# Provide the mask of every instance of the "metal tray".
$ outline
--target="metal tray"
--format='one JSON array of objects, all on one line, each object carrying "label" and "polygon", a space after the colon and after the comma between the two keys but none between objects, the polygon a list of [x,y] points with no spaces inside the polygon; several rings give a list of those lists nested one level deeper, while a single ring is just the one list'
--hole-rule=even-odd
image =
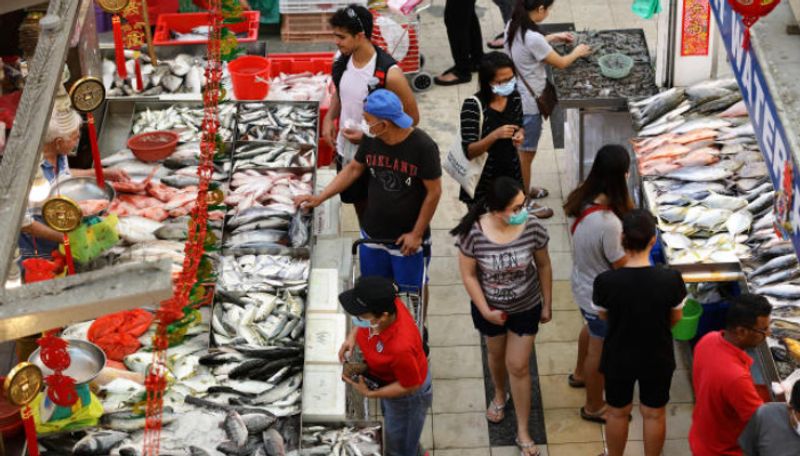
[{"label": "metal tray", "polygon": [[[253,142],[250,140],[241,139],[239,134],[238,123],[239,125],[238,116],[240,115],[244,105],[252,105],[259,104],[265,106],[272,106],[289,105],[313,108],[316,113],[315,120],[316,124],[315,129],[316,134],[313,143],[309,146],[316,147],[319,141],[320,115],[320,111],[319,109],[320,103],[316,101],[289,101],[265,100],[263,101],[238,101],[238,110],[236,116],[236,129],[234,137],[236,142]],[[262,142],[265,140],[257,140]]]},{"label": "metal tray", "polygon": [[233,146],[230,156],[235,165],[237,160],[233,156],[237,148],[241,146],[257,144],[270,145],[285,145],[298,150],[302,153],[310,151],[312,152],[311,161],[311,165],[307,167],[303,166],[277,167],[266,166],[249,169],[279,171],[305,172],[310,171],[316,167],[317,159],[316,146],[312,145],[289,142],[265,141],[237,141]]},{"label": "metal tray", "polygon": [[[66,339],[69,344],[67,350],[70,356],[71,364],[62,374],[72,377],[78,385],[87,383],[94,379],[106,365],[106,355],[98,346],[87,341],[76,339]],[[41,348],[37,348],[27,360],[41,368],[44,377],[54,373],[51,369],[44,365],[40,357]]]},{"label": "metal tray", "polygon": [[[69,177],[58,179],[51,188],[49,197],[60,195],[66,196],[77,202],[87,200],[94,200],[105,199],[111,202],[116,197],[116,193],[113,187],[107,182],[105,182],[105,189],[101,189],[97,184],[95,177]],[[107,212],[107,208],[97,213],[92,215],[103,215]]]}]

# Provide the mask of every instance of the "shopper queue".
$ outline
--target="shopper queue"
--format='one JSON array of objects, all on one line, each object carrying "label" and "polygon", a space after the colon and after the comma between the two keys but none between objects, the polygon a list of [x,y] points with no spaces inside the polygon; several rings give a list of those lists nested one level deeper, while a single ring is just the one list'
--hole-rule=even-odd
[{"label": "shopper queue", "polygon": [[[462,103],[459,131],[461,151],[468,161],[485,160],[474,188],[461,190],[459,198],[466,206],[466,215],[450,233],[456,237],[461,277],[469,297],[473,324],[486,341],[493,394],[485,418],[493,424],[505,420],[508,399],[513,399],[517,428],[516,443],[523,456],[540,454],[527,428],[531,407],[530,357],[539,327],[552,319],[552,267],[548,250],[549,234],[540,220],[553,216],[553,210],[532,201],[549,195],[546,188],[532,186],[530,173],[544,122],[556,103],[545,65],[564,68],[592,51],[583,44],[564,57],[552,49],[550,42],[574,40],[570,33],[543,35],[538,25],[548,17],[554,0],[515,0],[512,10],[505,1],[495,1],[508,14],[505,34],[492,40],[490,48],[504,47],[506,51],[485,53],[473,1],[446,1],[445,20],[455,65],[435,79],[440,86],[470,82],[472,71],[478,71],[478,90]],[[430,261],[430,224],[442,194],[440,152],[436,143],[417,125],[420,116],[412,91],[394,59],[372,43],[372,16],[365,7],[351,5],[336,12],[330,19],[339,53],[332,68],[335,91],[331,108],[322,124],[323,136],[337,151],[337,176],[319,195],[300,197],[295,202],[309,209],[338,194],[343,202],[355,205],[363,241],[359,254],[362,279],[339,297],[343,307],[352,317],[353,329],[340,351],[340,360],[347,364],[356,346],[363,352],[367,370],[360,376],[342,376],[358,393],[380,399],[386,426],[386,448],[389,455],[416,455],[426,412],[431,402],[431,382],[426,343],[397,293],[405,288],[426,289],[425,267]],[[636,210],[627,188],[631,157],[624,146],[608,145],[598,151],[587,179],[568,195],[563,209],[570,220],[573,248],[572,293],[585,322],[579,337],[576,367],[568,379],[570,387],[586,389],[586,400],[579,412],[584,420],[606,424],[607,455],[622,456],[626,450],[635,387],[638,383],[645,455],[661,455],[666,434],[666,406],[676,365],[671,329],[681,318],[687,290],[679,272],[651,263],[650,252],[656,242],[656,220],[648,211]],[[800,398],[793,394],[791,405],[763,405],[748,371],[752,360],[745,352],[761,343],[769,332],[770,304],[761,296],[743,295],[733,300],[724,330],[705,335],[696,346],[693,375],[696,403],[689,441],[695,456],[796,454],[800,441]],[[783,422],[778,428],[763,423]]]}]

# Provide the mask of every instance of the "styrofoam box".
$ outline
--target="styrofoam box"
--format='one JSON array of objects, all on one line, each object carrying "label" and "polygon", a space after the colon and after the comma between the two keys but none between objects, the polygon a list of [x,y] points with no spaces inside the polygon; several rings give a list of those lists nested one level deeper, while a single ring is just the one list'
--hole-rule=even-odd
[{"label": "styrofoam box", "polygon": [[339,278],[339,274],[338,270],[330,268],[312,268],[309,278],[309,289],[306,309],[307,313],[321,312],[326,313],[334,313],[338,312]]},{"label": "styrofoam box", "polygon": [[341,377],[342,365],[316,364],[306,362],[304,369],[302,395],[302,414],[304,422],[321,422],[340,421],[346,419],[346,386]]},{"label": "styrofoam box", "polygon": [[319,239],[327,239],[339,237],[340,231],[340,214],[341,202],[338,197],[333,197],[328,199],[314,209],[313,214],[313,219],[312,223],[314,236]]},{"label": "styrofoam box", "polygon": [[335,169],[326,168],[322,168],[317,170],[316,179],[316,184],[315,193],[320,193],[335,177],[337,173]]},{"label": "styrofoam box", "polygon": [[338,350],[345,341],[347,328],[346,319],[345,314],[316,314],[310,313],[306,315],[305,344],[305,362],[329,363],[339,364],[338,355]]}]

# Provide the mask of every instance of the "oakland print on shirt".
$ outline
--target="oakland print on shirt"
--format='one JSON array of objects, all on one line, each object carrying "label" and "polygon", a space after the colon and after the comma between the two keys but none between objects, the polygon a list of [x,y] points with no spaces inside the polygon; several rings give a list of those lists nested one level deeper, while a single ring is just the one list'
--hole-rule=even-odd
[{"label": "oakland print on shirt", "polygon": [[362,229],[370,238],[395,239],[414,228],[427,193],[424,181],[441,178],[441,170],[438,147],[428,135],[416,127],[404,140],[397,144],[389,145],[377,138],[364,138],[355,157],[356,161],[364,165],[369,175],[367,206],[362,221]]}]

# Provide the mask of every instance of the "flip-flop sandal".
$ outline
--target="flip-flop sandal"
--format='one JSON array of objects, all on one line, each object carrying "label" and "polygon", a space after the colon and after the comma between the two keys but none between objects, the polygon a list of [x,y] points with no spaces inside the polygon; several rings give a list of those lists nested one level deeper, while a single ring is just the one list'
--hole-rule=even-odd
[{"label": "flip-flop sandal", "polygon": [[529,214],[534,216],[539,219],[546,219],[550,218],[554,216],[554,211],[550,208],[534,203],[529,209]]},{"label": "flip-flop sandal", "polygon": [[[486,418],[490,423],[497,424],[503,421],[505,417],[505,409],[511,394],[507,393],[505,401],[502,405],[497,404],[493,398],[486,413]],[[495,417],[495,419],[490,418],[490,411]]]},{"label": "flip-flop sandal", "polygon": [[[454,74],[457,78],[450,80],[443,80],[438,76],[434,77],[434,84],[441,86],[451,86],[466,83],[468,83],[472,81],[471,75],[468,77],[459,76],[451,72],[450,74]],[[442,75],[448,74],[449,73],[443,73]]]},{"label": "flip-flop sandal", "polygon": [[529,193],[529,197],[533,199],[540,199],[545,198],[549,196],[549,192],[547,189],[543,188],[537,188],[536,191],[532,191]]},{"label": "flip-flop sandal", "polygon": [[586,386],[584,381],[580,381],[576,379],[575,378],[573,374],[570,374],[568,378],[568,383],[570,387],[575,388],[583,388]]},{"label": "flip-flop sandal", "polygon": [[580,407],[580,415],[582,419],[588,421],[596,423],[605,424],[607,420],[603,416],[606,410],[605,406],[599,411],[595,413],[591,414],[586,411],[584,407]]},{"label": "flip-flop sandal", "polygon": [[[520,450],[520,456],[540,456],[540,449],[536,445],[535,441],[526,442],[522,442],[517,438],[515,438],[515,443]],[[531,453],[526,450],[534,449],[536,452]]]}]

